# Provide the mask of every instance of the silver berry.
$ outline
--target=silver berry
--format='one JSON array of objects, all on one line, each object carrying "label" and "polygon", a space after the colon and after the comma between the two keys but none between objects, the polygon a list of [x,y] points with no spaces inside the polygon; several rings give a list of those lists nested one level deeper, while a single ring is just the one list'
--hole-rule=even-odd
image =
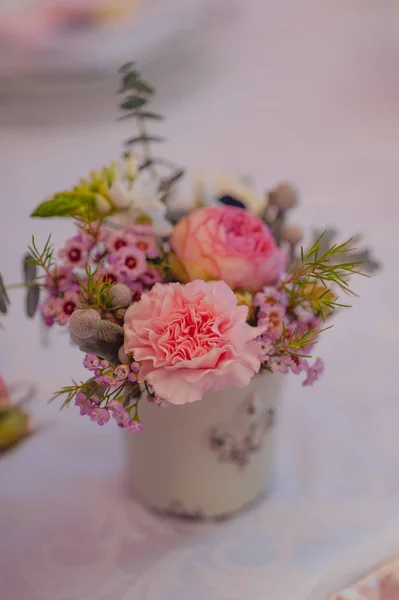
[{"label": "silver berry", "polygon": [[290,245],[294,245],[298,244],[302,241],[303,237],[303,231],[298,227],[294,225],[290,225],[286,224],[288,225],[283,225],[282,232],[282,239],[289,243]]},{"label": "silver berry", "polygon": [[129,287],[124,284],[116,283],[110,290],[110,294],[112,298],[111,305],[114,307],[118,306],[124,308],[128,307],[132,302],[132,292]]},{"label": "silver berry", "polygon": [[101,316],[93,309],[83,309],[79,310],[75,310],[72,314],[69,323],[69,328],[71,340],[75,343],[79,345],[87,341],[90,341],[96,339],[98,330],[99,323],[101,322]]},{"label": "silver berry", "polygon": [[288,183],[281,183],[272,188],[269,192],[269,198],[270,204],[276,206],[279,210],[284,211],[290,210],[297,204],[298,200],[298,196],[296,188],[292,184]]}]

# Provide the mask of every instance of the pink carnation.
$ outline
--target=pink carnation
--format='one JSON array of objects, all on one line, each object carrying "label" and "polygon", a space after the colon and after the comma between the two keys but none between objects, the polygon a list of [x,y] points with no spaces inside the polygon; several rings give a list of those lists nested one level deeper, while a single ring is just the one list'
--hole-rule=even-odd
[{"label": "pink carnation", "polygon": [[155,285],[149,293],[143,293],[140,301],[131,305],[125,314],[125,352],[133,354],[135,360],[141,363],[138,380],[141,384],[145,380],[152,385],[157,396],[175,405],[199,400],[206,391],[246,386],[260,367],[261,344],[253,340],[262,333],[263,329],[249,326],[246,322],[247,306],[237,306],[237,299],[227,284],[221,281],[207,283],[197,280],[185,285],[175,283]]},{"label": "pink carnation", "polygon": [[228,206],[214,206],[194,211],[182,219],[173,230],[171,238],[171,246],[180,262],[184,265],[190,279],[200,278],[205,280],[216,279],[224,280],[233,289],[242,288],[255,291],[261,290],[264,286],[275,283],[286,264],[286,254],[278,248],[271,232],[265,223],[251,213],[239,208]]}]

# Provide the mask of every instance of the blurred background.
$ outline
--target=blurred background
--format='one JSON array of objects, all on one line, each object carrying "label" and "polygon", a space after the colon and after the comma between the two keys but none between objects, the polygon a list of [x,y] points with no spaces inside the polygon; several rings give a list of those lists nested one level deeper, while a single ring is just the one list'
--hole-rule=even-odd
[{"label": "blurred background", "polygon": [[[356,468],[366,486],[371,468],[379,489],[399,486],[396,451],[389,454],[384,467],[371,467],[364,457],[387,451],[386,440],[396,433],[391,411],[397,411],[397,369],[398,225],[397,178],[399,145],[399,10],[396,0],[13,0],[0,0],[0,270],[8,284],[19,280],[22,257],[33,233],[40,245],[52,231],[54,244],[59,246],[71,232],[69,223],[28,219],[31,209],[53,192],[71,187],[81,176],[119,156],[124,138],[131,136],[130,121],[117,122],[117,68],[132,59],[157,90],[154,109],[168,117],[157,126],[157,133],[166,137],[162,155],[187,168],[187,177],[181,185],[181,196],[189,198],[192,180],[198,172],[224,170],[250,176],[261,193],[283,179],[295,182],[301,191],[301,202],[294,217],[309,235],[312,229],[338,225],[343,238],[361,232],[385,268],[371,280],[357,280],[355,308],[338,316],[335,328],[324,336],[320,353],[325,356],[327,368],[323,382],[309,392],[290,381],[286,413],[281,422],[282,463],[292,465],[292,476],[282,478],[288,490],[297,493],[311,489],[323,495],[341,483],[330,481],[325,457],[313,446],[326,439],[331,447],[338,433],[344,440],[329,468],[341,472]],[[66,334],[54,331],[46,338],[38,320],[28,320],[23,311],[24,293],[13,289],[11,310],[0,333],[0,373],[10,383],[23,379],[37,384],[40,398],[33,407],[42,422],[63,423],[56,435],[70,448],[72,432],[84,431],[90,441],[118,435],[112,428],[99,429],[81,419],[72,408],[60,417],[57,406],[45,404],[52,391],[83,374],[82,357],[69,345]],[[354,435],[364,440],[373,435],[372,447],[364,443],[361,450],[351,446]],[[325,432],[318,425],[334,420],[335,425]],[[41,452],[41,439],[29,443]],[[386,477],[395,464],[395,479]],[[385,406],[390,410],[376,410],[376,402]],[[108,450],[117,456],[117,443]]]},{"label": "blurred background", "polygon": [[[31,209],[54,192],[70,188],[80,177],[120,156],[123,140],[133,134],[130,121],[118,121],[117,68],[132,59],[157,92],[153,108],[167,117],[155,131],[166,138],[161,155],[188,169],[179,191],[183,202],[192,196],[192,182],[198,172],[224,170],[251,177],[260,194],[283,179],[297,183],[301,198],[292,220],[310,236],[313,228],[338,226],[342,239],[360,232],[384,268],[371,279],[357,278],[353,308],[338,314],[333,329],[325,333],[318,349],[326,364],[325,376],[312,388],[302,388],[296,377],[288,378],[278,420],[275,487],[265,510],[277,527],[269,540],[251,519],[251,512],[236,522],[236,547],[245,529],[250,537],[245,561],[258,561],[256,538],[264,556],[272,555],[284,523],[287,542],[321,529],[312,551],[300,541],[297,551],[298,562],[309,555],[321,573],[332,560],[328,540],[341,542],[339,557],[357,527],[370,526],[398,507],[399,484],[397,429],[399,418],[398,370],[399,224],[398,179],[399,133],[399,1],[389,0],[0,0],[0,270],[7,284],[21,280],[21,261],[33,234],[41,247],[51,232],[57,248],[73,233],[71,223],[29,219]],[[22,394],[34,385],[38,393],[29,407],[42,432],[25,443],[0,465],[0,537],[3,542],[0,579],[16,600],[34,599],[26,581],[37,587],[37,599],[113,597],[106,592],[114,580],[123,587],[126,582],[103,561],[97,570],[74,569],[79,557],[100,557],[123,541],[127,524],[148,526],[156,549],[143,545],[143,560],[136,569],[171,549],[154,534],[149,516],[137,510],[122,490],[123,464],[119,432],[112,426],[101,428],[80,417],[74,406],[60,414],[58,405],[46,403],[55,390],[85,376],[81,354],[70,345],[65,329],[44,331],[38,318],[30,320],[24,314],[24,291],[13,289],[9,314],[0,316],[0,376]],[[264,597],[265,570],[257,589],[252,569],[244,579],[250,598]],[[163,572],[175,577],[175,563],[165,563]],[[211,535],[209,553],[200,535],[201,554],[213,555]],[[195,562],[187,552],[187,574]],[[115,516],[120,513],[122,526],[117,531]],[[126,562],[132,581],[136,571]],[[113,525],[106,539],[106,523]],[[161,598],[160,587],[151,597]],[[287,564],[296,557],[286,554]]]}]

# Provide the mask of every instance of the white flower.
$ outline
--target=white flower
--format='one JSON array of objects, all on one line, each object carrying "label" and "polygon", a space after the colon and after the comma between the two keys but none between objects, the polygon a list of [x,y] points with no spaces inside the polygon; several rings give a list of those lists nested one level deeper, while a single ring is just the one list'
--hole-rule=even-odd
[{"label": "white flower", "polygon": [[115,182],[109,190],[109,196],[114,206],[119,209],[114,218],[116,222],[123,226],[136,221],[138,217],[145,215],[149,217],[156,233],[162,236],[166,236],[170,234],[172,230],[172,225],[166,218],[167,207],[159,198],[159,193],[155,181],[144,181],[141,179],[136,179],[131,189],[120,181]]},{"label": "white flower", "polygon": [[125,183],[124,185],[121,180],[118,180],[113,183],[108,192],[109,197],[114,207],[120,210],[123,210],[128,208],[132,205],[133,201],[133,190],[129,190]]},{"label": "white flower", "polygon": [[136,177],[137,173],[137,165],[135,157],[131,152],[126,160],[126,167],[125,174],[128,179],[132,180]]},{"label": "white flower", "polygon": [[96,209],[100,214],[105,215],[109,213],[110,213],[111,209],[112,208],[110,203],[105,197],[100,194],[96,194],[95,199],[95,205]]},{"label": "white flower", "polygon": [[223,172],[205,173],[205,174],[197,179],[195,187],[196,204],[200,206],[210,206],[219,203],[223,197],[229,197],[237,202],[236,206],[242,204],[249,211],[258,216],[262,215],[266,205],[266,197],[258,195],[255,189],[251,185],[228,173]]}]

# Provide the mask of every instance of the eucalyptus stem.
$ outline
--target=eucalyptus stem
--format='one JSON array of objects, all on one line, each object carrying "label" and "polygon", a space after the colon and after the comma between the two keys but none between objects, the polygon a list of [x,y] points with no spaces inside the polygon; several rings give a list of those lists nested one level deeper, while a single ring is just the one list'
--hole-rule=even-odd
[{"label": "eucalyptus stem", "polygon": [[[166,202],[167,197],[175,183],[184,175],[184,171],[168,160],[154,157],[151,148],[151,144],[165,141],[162,137],[148,133],[145,123],[149,120],[154,121],[160,121],[163,117],[158,113],[148,110],[148,105],[153,99],[155,92],[154,88],[142,78],[140,73],[135,67],[134,63],[127,63],[120,68],[121,84],[118,94],[122,95],[122,101],[120,107],[124,114],[119,118],[124,119],[134,118],[138,135],[125,140],[125,144],[129,149],[135,145],[139,145],[144,160],[139,167],[139,171],[148,170],[157,184],[158,191],[162,193],[162,201]],[[165,176],[159,172],[156,165],[160,165],[171,171]]]},{"label": "eucalyptus stem", "polygon": [[38,284],[37,281],[31,281],[33,282],[28,282],[24,283],[24,282],[8,284],[5,286],[8,290],[25,288],[27,289],[35,287],[38,285],[40,285],[44,286],[44,284]]},{"label": "eucalyptus stem", "polygon": [[140,110],[136,108],[136,124],[138,131],[140,135],[143,139],[142,144],[143,155],[145,162],[149,163],[148,169],[153,177],[157,180],[158,186],[160,185],[161,179],[156,169],[149,141],[148,140],[148,133],[145,124],[144,119],[142,118]]}]

